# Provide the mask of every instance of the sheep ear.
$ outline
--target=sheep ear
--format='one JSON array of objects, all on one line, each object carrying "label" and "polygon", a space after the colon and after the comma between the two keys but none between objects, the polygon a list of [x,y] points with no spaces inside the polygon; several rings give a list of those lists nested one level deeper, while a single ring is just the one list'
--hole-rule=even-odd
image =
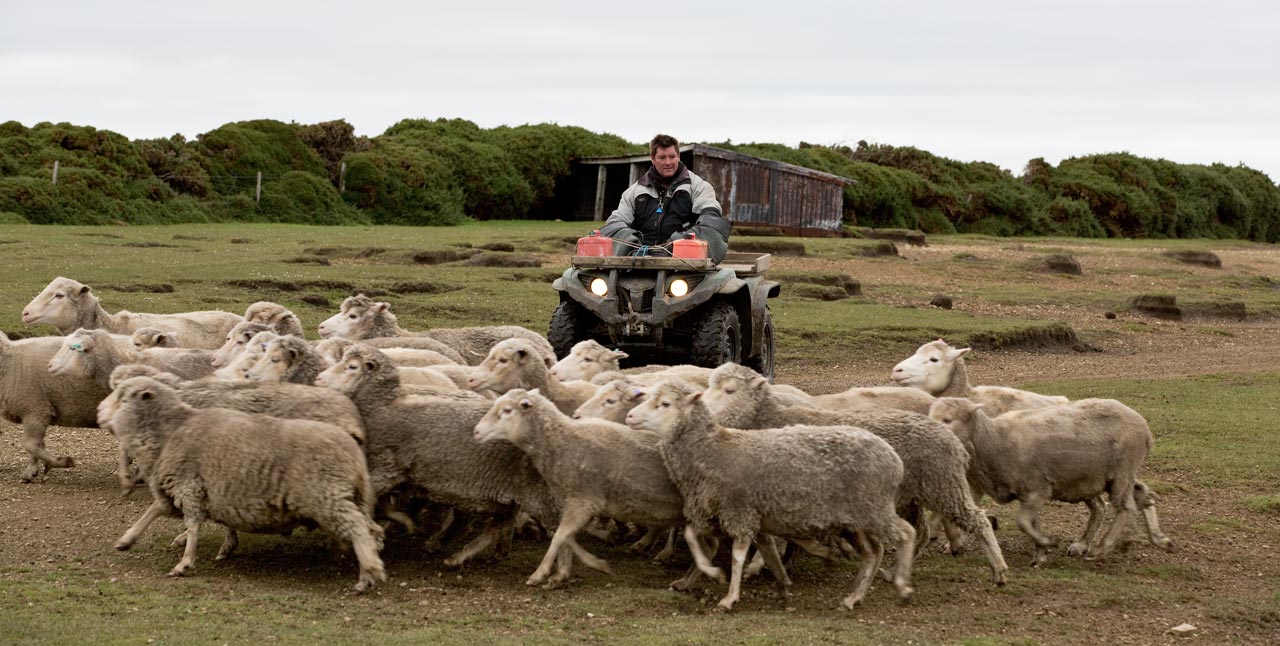
[{"label": "sheep ear", "polygon": [[163,345],[169,338],[169,334],[161,333],[156,335],[155,340],[156,338],[156,345]]},{"label": "sheep ear", "polygon": [[154,398],[155,394],[152,390],[143,390],[138,393],[138,398],[145,401],[150,400]]},{"label": "sheep ear", "polygon": [[364,364],[365,369],[371,372],[376,370],[378,366],[374,361],[366,361]]},{"label": "sheep ear", "polygon": [[522,361],[527,358],[528,354],[529,354],[527,350],[523,349],[517,349],[515,353],[518,358]]},{"label": "sheep ear", "polygon": [[948,359],[953,361],[964,356],[966,354],[970,352],[972,348],[960,348],[956,349],[948,350],[947,355]]},{"label": "sheep ear", "polygon": [[390,307],[390,303],[386,302],[375,302],[371,309],[375,313],[379,313],[388,310]]},{"label": "sheep ear", "polygon": [[752,389],[758,390],[764,388],[768,383],[768,379],[762,376],[757,377],[753,378],[750,385]]},{"label": "sheep ear", "polygon": [[287,351],[290,360],[296,360],[299,354],[298,350],[294,348],[289,348]]},{"label": "sheep ear", "polygon": [[527,394],[534,395],[541,395],[540,389],[536,388],[527,392],[529,393]]},{"label": "sheep ear", "polygon": [[700,391],[698,391],[686,396],[682,399],[682,403],[686,405],[690,405],[700,400],[703,393]]},{"label": "sheep ear", "polygon": [[4,332],[0,331],[0,354],[2,354],[12,345],[10,340]]},{"label": "sheep ear", "polygon": [[91,288],[87,285],[82,285],[79,291],[80,294],[85,294],[90,292]]},{"label": "sheep ear", "polygon": [[618,359],[624,359],[629,357],[628,353],[621,351],[616,350],[612,352],[612,357]]},{"label": "sheep ear", "polygon": [[520,407],[525,410],[529,409],[533,406],[533,402],[527,398],[523,398],[519,403]]}]

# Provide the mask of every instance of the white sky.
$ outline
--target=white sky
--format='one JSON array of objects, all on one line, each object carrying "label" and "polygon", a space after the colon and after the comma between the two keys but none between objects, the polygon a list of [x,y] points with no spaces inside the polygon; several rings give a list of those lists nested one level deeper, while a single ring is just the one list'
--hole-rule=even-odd
[{"label": "white sky", "polygon": [[1027,160],[1040,155],[1055,164],[1065,157],[1119,151],[1189,163],[1243,163],[1280,179],[1280,2],[1151,0],[811,2],[611,2],[475,0],[468,2],[241,2],[133,2],[0,0],[0,120],[68,122],[112,130],[134,139],[206,132],[227,122],[261,118],[308,123],[343,118],[371,137],[403,118],[466,118],[484,127],[550,122],[616,134],[637,143],[663,131],[688,142],[873,143],[912,145],[953,159],[990,161],[1019,174]]}]

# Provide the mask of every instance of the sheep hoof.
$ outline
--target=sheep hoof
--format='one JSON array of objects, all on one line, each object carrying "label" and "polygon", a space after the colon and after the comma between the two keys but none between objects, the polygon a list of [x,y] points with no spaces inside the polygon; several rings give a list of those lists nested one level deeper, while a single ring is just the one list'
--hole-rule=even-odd
[{"label": "sheep hoof", "polygon": [[716,568],[712,577],[716,581],[721,584],[726,585],[728,584],[728,580],[723,570],[719,568]]},{"label": "sheep hoof", "polygon": [[526,585],[532,587],[541,585],[547,581],[547,576],[535,574],[526,580]]},{"label": "sheep hoof", "polygon": [[898,594],[900,602],[905,603],[909,601],[912,596],[914,592],[913,588],[909,586],[903,586],[898,589]]},{"label": "sheep hoof", "polygon": [[57,458],[54,466],[58,468],[72,468],[75,466],[75,462],[73,458],[69,456],[64,456]]},{"label": "sheep hoof", "polygon": [[1087,544],[1078,541],[1071,544],[1067,551],[1067,555],[1073,557],[1078,557],[1084,554],[1087,550]]},{"label": "sheep hoof", "polygon": [[1156,546],[1163,550],[1172,553],[1178,551],[1178,548],[1174,541],[1165,537],[1161,542],[1156,543]]},{"label": "sheep hoof", "polygon": [[180,564],[169,571],[167,575],[171,577],[183,577],[195,569],[192,566]]},{"label": "sheep hoof", "polygon": [[722,611],[727,613],[732,611],[735,602],[727,599],[723,599],[717,604],[717,608]]},{"label": "sheep hoof", "polygon": [[114,549],[121,551],[126,551],[130,549],[133,545],[133,541],[121,539],[114,544]]}]

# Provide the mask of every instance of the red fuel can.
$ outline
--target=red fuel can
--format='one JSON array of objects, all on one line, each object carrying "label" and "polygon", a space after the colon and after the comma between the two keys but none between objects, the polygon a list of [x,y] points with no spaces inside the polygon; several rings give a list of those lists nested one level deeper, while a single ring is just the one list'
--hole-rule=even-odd
[{"label": "red fuel can", "polygon": [[613,245],[611,240],[605,237],[601,236],[599,230],[593,230],[589,236],[580,237],[577,242],[575,255],[580,256],[601,257],[612,256],[612,249]]},{"label": "red fuel can", "polygon": [[696,259],[703,259],[708,257],[708,244],[705,240],[695,239],[694,234],[690,234],[690,238],[684,239],[679,239],[673,242],[672,247],[672,255],[677,258]]}]

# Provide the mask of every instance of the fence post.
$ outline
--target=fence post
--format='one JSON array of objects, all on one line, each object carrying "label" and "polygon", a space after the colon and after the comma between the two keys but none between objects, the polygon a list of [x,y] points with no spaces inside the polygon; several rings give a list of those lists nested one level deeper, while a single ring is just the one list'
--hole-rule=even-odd
[{"label": "fence post", "polygon": [[58,176],[59,168],[59,161],[55,160],[53,168],[52,177],[52,184],[56,186]]},{"label": "fence post", "polygon": [[345,162],[341,162],[340,166],[339,189],[340,193],[345,192],[345,178],[346,166]]},{"label": "fence post", "polygon": [[258,171],[256,177],[255,204],[260,202],[262,175],[261,171]]},{"label": "fence post", "polygon": [[607,168],[605,164],[601,163],[598,168],[594,210],[594,221],[600,221],[604,219],[604,206],[606,185],[607,173]]}]

